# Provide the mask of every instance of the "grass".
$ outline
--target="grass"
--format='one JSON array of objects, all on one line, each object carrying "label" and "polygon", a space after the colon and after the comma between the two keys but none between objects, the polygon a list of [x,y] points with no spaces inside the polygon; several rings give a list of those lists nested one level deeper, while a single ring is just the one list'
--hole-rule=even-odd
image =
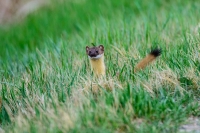
[{"label": "grass", "polygon": [[[28,16],[23,22],[17,23],[11,26],[1,27],[0,32],[0,56],[0,75],[1,79],[0,84],[0,91],[2,102],[0,117],[1,128],[7,132],[101,132],[178,132],[182,123],[192,116],[199,117],[200,81],[200,49],[199,30],[198,26],[200,18],[200,14],[199,10],[200,2],[187,0],[183,2],[181,0],[169,1],[154,0],[154,2],[146,0],[142,1],[138,0],[132,1],[127,0],[121,1],[75,0],[77,1],[58,2],[50,5]],[[91,75],[90,68],[87,57],[85,53],[85,46],[92,43],[105,45],[105,60],[107,68],[107,75],[105,79],[94,80]],[[144,70],[134,74],[133,71],[134,65],[140,60],[155,46],[160,46],[163,50],[161,57],[155,62]]]}]

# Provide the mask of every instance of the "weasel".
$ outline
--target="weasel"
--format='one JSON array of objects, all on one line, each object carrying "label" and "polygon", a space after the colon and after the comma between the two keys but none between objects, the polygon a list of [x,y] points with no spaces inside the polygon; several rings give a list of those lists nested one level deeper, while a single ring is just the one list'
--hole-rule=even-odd
[{"label": "weasel", "polygon": [[86,46],[86,52],[90,60],[91,68],[95,75],[98,76],[103,76],[105,75],[105,71],[104,56],[104,46],[102,45],[98,45],[100,46],[96,46],[89,48],[91,47]]},{"label": "weasel", "polygon": [[[105,68],[104,59],[104,46],[102,45],[98,45],[100,46],[94,46],[92,47],[86,46],[86,52],[90,60],[91,68],[95,75],[98,76],[102,76],[100,75],[104,76],[106,72]],[[155,49],[154,49],[144,58],[135,66],[134,71],[135,72],[136,72],[144,68],[150,63],[155,60],[159,55],[160,57],[161,51],[162,50],[157,48]]]},{"label": "weasel", "polygon": [[144,58],[135,66],[134,71],[135,72],[136,72],[144,68],[150,63],[156,59],[157,57],[161,55],[161,49],[156,48],[154,49]]}]

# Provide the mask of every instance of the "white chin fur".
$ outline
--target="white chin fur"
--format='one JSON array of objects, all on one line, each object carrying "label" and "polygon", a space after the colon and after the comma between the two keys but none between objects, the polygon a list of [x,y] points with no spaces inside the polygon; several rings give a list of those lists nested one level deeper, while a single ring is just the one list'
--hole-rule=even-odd
[{"label": "white chin fur", "polygon": [[102,57],[104,55],[102,54],[98,55],[95,57],[93,57],[87,56],[91,59],[98,59]]}]

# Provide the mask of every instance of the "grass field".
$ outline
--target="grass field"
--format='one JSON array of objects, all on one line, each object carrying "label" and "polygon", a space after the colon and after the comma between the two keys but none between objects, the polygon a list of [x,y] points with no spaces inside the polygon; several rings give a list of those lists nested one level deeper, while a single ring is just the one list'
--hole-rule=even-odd
[{"label": "grass field", "polygon": [[[66,1],[54,2],[43,8],[31,14],[24,20],[13,25],[0,26],[0,93],[1,97],[0,130],[7,132],[30,132],[34,133],[39,132],[72,132],[91,133],[95,132],[108,133],[119,132],[160,133],[179,132],[180,127],[191,117],[200,118],[200,22],[200,2],[197,0],[171,0],[167,1],[163,0],[156,0],[152,1],[146,0],[109,0],[79,0],[71,1]],[[107,69],[107,75],[105,79],[98,80],[94,80],[91,74],[88,59],[85,52],[85,47],[92,43],[105,45],[105,61]],[[133,73],[134,65],[150,52],[151,48],[157,46],[162,48],[162,55],[152,64],[143,70],[137,73]]]}]

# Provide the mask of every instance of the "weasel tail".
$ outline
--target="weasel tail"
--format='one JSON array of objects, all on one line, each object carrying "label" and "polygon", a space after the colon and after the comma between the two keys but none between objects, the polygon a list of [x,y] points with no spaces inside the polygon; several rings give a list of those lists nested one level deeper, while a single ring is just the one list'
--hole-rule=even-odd
[{"label": "weasel tail", "polygon": [[161,49],[153,49],[149,54],[136,65],[134,69],[134,72],[136,72],[144,68],[148,65],[150,65],[148,64],[155,60],[159,55],[160,57],[161,51]]},{"label": "weasel tail", "polygon": [[[100,46],[94,46],[92,47],[86,46],[86,54],[88,55],[90,62],[91,68],[94,73],[97,77],[102,76],[104,76],[106,74],[106,70],[104,62],[104,46],[102,45],[98,45]],[[150,63],[154,60],[161,54],[161,50],[159,49],[155,49],[153,50],[143,59],[135,66],[134,72],[136,72],[144,68]]]}]

